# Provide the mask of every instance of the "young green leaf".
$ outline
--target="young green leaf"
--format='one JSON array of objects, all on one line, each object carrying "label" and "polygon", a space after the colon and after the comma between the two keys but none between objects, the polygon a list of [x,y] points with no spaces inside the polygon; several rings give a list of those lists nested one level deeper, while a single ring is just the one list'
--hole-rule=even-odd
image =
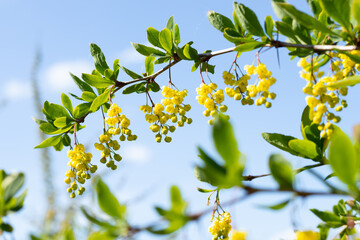
[{"label": "young green leaf", "polygon": [[115,84],[115,82],[111,80],[101,77],[97,75],[93,75],[84,73],[82,75],[82,79],[87,83],[92,86],[98,88],[105,88],[114,84]]},{"label": "young green leaf", "polygon": [[274,22],[272,18],[270,17],[272,16],[267,16],[265,19],[265,31],[269,38],[271,39],[273,38],[272,34],[273,35]]},{"label": "young green leaf", "polygon": [[79,118],[83,117],[84,115],[88,113],[91,105],[91,103],[82,103],[78,105],[74,108],[74,117],[78,119]]},{"label": "young green leaf", "polygon": [[47,101],[44,102],[43,110],[42,110],[44,114],[49,117],[53,120],[57,119],[57,118],[65,116],[70,119],[72,119],[71,118],[68,112],[63,106],[56,104],[50,103]]},{"label": "young green leaf", "polygon": [[270,156],[269,163],[269,167],[272,175],[279,185],[280,189],[292,189],[293,183],[293,171],[290,163],[279,154],[273,154]]},{"label": "young green leaf", "polygon": [[360,24],[360,0],[353,0],[351,9],[352,11],[352,15],[356,21],[359,26]]},{"label": "young green leaf", "polygon": [[89,111],[92,112],[96,112],[100,107],[102,105],[108,101],[109,99],[109,95],[110,89],[106,89],[105,91],[94,99],[90,107]]},{"label": "young green leaf", "polygon": [[171,32],[174,28],[175,22],[174,20],[174,17],[172,16],[168,19],[167,26],[166,24],[167,30],[168,28]]},{"label": "young green leaf", "polygon": [[57,118],[54,122],[54,125],[59,128],[61,128],[65,127],[71,123],[71,120],[66,117],[59,117],[61,118]]},{"label": "young green leaf", "polygon": [[191,47],[189,43],[185,44],[183,48],[183,52],[184,56],[188,59],[195,60],[199,60],[199,58],[197,50]]},{"label": "young green leaf", "polygon": [[252,42],[250,42],[244,43],[235,47],[234,51],[241,52],[239,53],[243,52],[246,52],[251,51],[257,48],[259,48],[265,45],[265,43],[254,41]]},{"label": "young green leaf", "polygon": [[290,140],[296,139],[294,137],[280,134],[276,133],[262,133],[262,137],[268,142],[272,145],[284,151],[289,152],[289,153],[297,156],[298,153],[290,148],[288,144]]},{"label": "young green leaf", "polygon": [[213,11],[209,11],[208,14],[208,18],[212,26],[218,30],[222,32],[227,28],[234,29],[235,31],[235,27],[231,20],[225,16],[221,14],[217,13]]},{"label": "young green leaf", "polygon": [[64,93],[62,93],[61,98],[62,103],[65,108],[72,114],[73,114],[73,108],[72,103],[69,97]]},{"label": "young green leaf", "polygon": [[155,59],[155,57],[151,56],[147,56],[145,59],[145,69],[148,76],[153,74],[154,69],[154,65],[153,63]]},{"label": "young green leaf", "polygon": [[293,6],[289,4],[285,3],[281,3],[277,2],[276,5],[284,12],[289,16],[294,19],[298,22],[303,26],[309,29],[315,29],[321,32],[327,33],[333,35],[337,35],[337,34],[328,29],[327,26],[324,25],[316,19],[305,13],[298,10]]},{"label": "young green leaf", "polygon": [[265,36],[265,34],[257,17],[255,13],[250,9],[242,4],[239,4],[235,1],[233,5],[235,13],[244,30],[253,35],[263,37],[261,36]]},{"label": "young green leaf", "polygon": [[82,96],[81,94],[81,99],[82,99],[87,102],[91,102],[98,96],[95,93],[86,91],[83,91]]},{"label": "young green leaf", "polygon": [[102,211],[112,217],[116,219],[123,219],[125,214],[126,208],[124,205],[120,205],[119,201],[116,198],[111,192],[106,184],[99,178],[96,183],[96,191],[97,195],[98,203]]},{"label": "young green leaf", "polygon": [[119,64],[119,67],[129,76],[134,79],[138,79],[143,77],[142,76],[130,70],[125,67],[123,67],[123,66]]},{"label": "young green leaf", "polygon": [[350,17],[351,19],[350,10],[350,0],[340,0],[342,1],[336,0],[319,0],[320,5],[323,10],[334,20],[344,27],[348,32],[351,32],[351,28]]},{"label": "young green leaf", "polygon": [[3,195],[4,201],[4,203],[7,203],[20,189],[23,185],[25,180],[25,177],[23,173],[14,173],[9,175],[2,181],[1,186],[2,190],[4,191]]},{"label": "young green leaf", "polygon": [[151,56],[149,55],[158,56],[165,56],[167,55],[163,52],[157,49],[140,44],[136,43],[131,43],[135,50],[141,54],[145,56]]},{"label": "young green leaf", "polygon": [[240,153],[238,149],[237,142],[234,135],[232,126],[231,125],[228,120],[226,120],[221,114],[215,121],[212,133],[215,146],[218,152],[224,160],[226,164],[230,167],[239,161]]},{"label": "young green leaf", "polygon": [[274,12],[278,18],[283,20],[287,16],[286,12],[279,7],[278,8],[277,3],[286,3],[286,0],[271,0],[272,7],[274,11]]},{"label": "young green leaf", "polygon": [[157,47],[162,48],[162,47],[159,40],[159,34],[160,32],[154,28],[150,27],[147,30],[147,38],[150,44],[151,43],[153,45]]},{"label": "young green leaf", "polygon": [[312,159],[316,161],[322,160],[321,159],[320,151],[315,143],[311,141],[307,140],[293,139],[288,142],[289,147],[300,155],[306,158]]},{"label": "young green leaf", "polygon": [[101,50],[96,44],[92,43],[90,45],[90,50],[92,57],[93,55],[95,67],[101,74],[104,74],[105,70],[109,68],[109,67],[106,62],[105,57]]},{"label": "young green leaf", "polygon": [[339,88],[344,87],[353,86],[360,83],[360,76],[352,76],[345,78],[341,80],[331,83],[327,84],[326,86],[329,88]]},{"label": "young green leaf", "polygon": [[270,209],[275,210],[280,210],[287,206],[290,202],[290,199],[289,199],[287,200],[286,200],[277,204],[272,205],[268,206],[261,206],[261,207]]},{"label": "young green leaf", "polygon": [[46,139],[41,143],[34,148],[44,148],[48,147],[53,146],[59,143],[61,139],[61,134],[59,135],[57,135]]},{"label": "young green leaf", "polygon": [[165,28],[160,32],[159,36],[159,40],[161,45],[168,53],[172,55],[173,44],[172,35],[171,31],[167,28]]},{"label": "young green leaf", "polygon": [[236,44],[237,45],[243,43],[250,42],[254,42],[254,40],[250,38],[245,38],[239,33],[233,29],[230,29],[228,28],[224,30],[223,34],[224,38],[231,42]]},{"label": "young green leaf", "polygon": [[359,164],[359,159],[357,159],[356,154],[355,148],[354,148],[352,143],[345,133],[344,134],[338,126],[334,126],[334,131],[331,137],[329,149],[329,162],[336,175],[341,181],[345,183],[350,187],[354,187],[356,182],[358,172]]},{"label": "young green leaf", "polygon": [[174,27],[173,35],[174,43],[177,45],[181,42],[180,33],[178,25],[176,24]]}]

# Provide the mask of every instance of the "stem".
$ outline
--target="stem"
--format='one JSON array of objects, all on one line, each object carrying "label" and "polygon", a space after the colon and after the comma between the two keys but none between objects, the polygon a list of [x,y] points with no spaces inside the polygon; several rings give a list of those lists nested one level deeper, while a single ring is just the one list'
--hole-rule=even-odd
[{"label": "stem", "polygon": [[[274,40],[269,44],[264,45],[263,47],[271,47],[280,48],[284,47],[289,48],[297,48],[310,49],[316,52],[332,51],[333,50],[347,51],[360,50],[360,46],[350,45],[346,46],[328,45],[310,45],[296,44],[284,42],[276,40]],[[119,90],[123,87],[127,85],[142,81],[154,80],[156,77],[164,72],[181,61],[183,60],[178,57],[174,57],[174,61],[169,63],[169,64],[155,73],[151,75],[142,78],[134,79],[128,82],[116,81],[115,86],[113,93],[117,92]],[[208,61],[213,57],[216,56],[232,52],[234,52],[235,47],[231,47],[226,49],[210,52],[198,54],[201,62]],[[88,112],[82,117],[76,120],[77,123],[83,122],[85,118],[90,112]]]},{"label": "stem", "polygon": [[[316,164],[307,166],[297,169],[293,170],[294,174],[298,174],[306,170],[311,169],[325,165],[323,163],[320,163]],[[260,178],[273,175],[270,173],[266,174],[256,175],[251,175],[243,176],[243,181],[252,181],[253,179]]]}]

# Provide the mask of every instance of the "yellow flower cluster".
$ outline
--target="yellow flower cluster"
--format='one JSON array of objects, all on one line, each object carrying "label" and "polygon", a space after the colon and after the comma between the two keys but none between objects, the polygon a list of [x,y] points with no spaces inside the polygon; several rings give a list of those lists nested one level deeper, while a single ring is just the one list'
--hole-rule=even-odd
[{"label": "yellow flower cluster", "polygon": [[308,231],[297,231],[296,234],[296,240],[320,240],[320,234],[318,232]]},{"label": "yellow flower cluster", "polygon": [[165,142],[169,143],[173,139],[166,134],[174,132],[177,128],[173,125],[168,124],[169,119],[171,123],[177,123],[177,127],[183,127],[185,123],[191,124],[193,119],[186,117],[186,113],[191,110],[191,106],[183,103],[184,99],[187,95],[187,90],[180,91],[164,86],[161,92],[164,98],[161,101],[161,103],[157,103],[153,108],[148,105],[144,105],[140,106],[140,110],[146,114],[145,117],[146,121],[152,124],[149,129],[153,132],[156,133],[155,138],[156,142],[161,142],[163,138]]},{"label": "yellow flower cluster", "polygon": [[246,240],[247,233],[243,231],[233,230],[231,233],[231,235],[230,240]]},{"label": "yellow flower cluster", "polygon": [[[129,141],[137,140],[137,136],[132,134],[132,132],[129,128],[130,124],[130,120],[124,115],[120,115],[122,109],[118,105],[114,103],[110,107],[107,112],[108,117],[106,120],[106,124],[109,126],[105,133],[99,136],[99,143],[95,143],[94,145],[97,150],[101,151],[101,157],[100,162],[106,164],[106,166],[113,170],[117,170],[114,160],[118,162],[122,160],[121,156],[114,151],[120,150],[120,143],[115,139],[113,139],[115,136],[120,135],[119,140],[122,141],[128,140]],[[108,162],[107,158],[111,158]]]},{"label": "yellow flower cluster", "polygon": [[[264,104],[267,108],[271,108],[271,103],[266,99],[275,99],[276,95],[275,93],[269,92],[269,88],[276,82],[276,79],[272,77],[271,71],[268,71],[264,63],[257,66],[249,65],[245,65],[244,69],[247,73],[240,78],[236,79],[234,75],[226,71],[223,74],[224,83],[228,86],[225,89],[226,94],[236,100],[241,100],[242,105],[253,105],[254,103],[259,106]],[[249,85],[248,82],[251,78],[251,75],[255,75],[258,74],[258,81],[253,85]],[[255,97],[259,97],[254,101]]]},{"label": "yellow flower cluster", "polygon": [[91,178],[90,174],[95,172],[97,170],[97,166],[91,164],[92,153],[85,153],[85,147],[81,144],[77,144],[73,150],[68,150],[68,156],[70,160],[68,164],[70,168],[66,173],[65,183],[71,185],[67,190],[70,194],[71,199],[76,197],[75,191],[77,190],[78,195],[82,195],[85,190],[85,188],[81,186],[79,188],[78,184],[84,184],[86,180]]},{"label": "yellow flower cluster", "polygon": [[227,212],[223,212],[225,213],[219,214],[218,218],[213,221],[211,226],[209,227],[209,231],[213,236],[212,240],[229,239],[229,233],[231,230],[231,217],[229,213]]},{"label": "yellow flower cluster", "polygon": [[[342,119],[329,110],[333,109],[335,112],[339,112],[347,107],[347,102],[341,97],[347,95],[348,89],[347,87],[342,87],[336,88],[328,86],[329,84],[334,83],[347,77],[355,74],[355,72],[360,70],[360,65],[353,62],[350,58],[343,54],[336,54],[331,53],[330,56],[337,60],[331,61],[331,68],[332,72],[331,76],[324,76],[324,72],[319,70],[319,62],[323,60],[321,58],[313,57],[312,62],[308,62],[306,58],[301,58],[297,65],[303,68],[299,75],[307,81],[307,85],[303,88],[303,92],[307,95],[306,99],[307,105],[311,108],[310,117],[314,123],[319,124],[319,129],[322,137],[330,137],[333,131],[331,121],[337,123]],[[360,56],[360,51],[351,51],[352,54]]]},{"label": "yellow flower cluster", "polygon": [[202,83],[196,90],[198,95],[196,98],[197,99],[199,104],[203,105],[206,109],[203,113],[204,117],[209,117],[209,116],[213,117],[208,123],[211,125],[214,123],[214,118],[219,112],[223,113],[227,111],[227,106],[221,104],[224,100],[224,93],[222,89],[217,89],[217,85],[214,83],[206,84]]}]

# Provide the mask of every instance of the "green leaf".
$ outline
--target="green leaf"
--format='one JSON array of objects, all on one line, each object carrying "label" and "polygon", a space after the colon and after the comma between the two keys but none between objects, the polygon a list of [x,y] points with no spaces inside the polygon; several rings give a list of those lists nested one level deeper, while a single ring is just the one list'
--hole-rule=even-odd
[{"label": "green leaf", "polygon": [[64,116],[70,119],[72,119],[71,118],[68,112],[63,106],[56,104],[50,103],[47,101],[44,102],[43,110],[42,110],[44,114],[48,117],[50,117],[50,119],[54,120],[60,117],[62,117]]},{"label": "green leaf", "polygon": [[4,203],[7,203],[20,189],[23,185],[25,180],[25,177],[23,173],[14,173],[9,175],[2,181],[1,186],[4,192],[3,199],[4,197]]},{"label": "green leaf", "polygon": [[222,184],[222,182],[224,182],[226,174],[226,169],[221,166],[214,160],[209,156],[199,147],[198,150],[199,151],[199,155],[198,155],[205,165],[202,167],[196,166],[194,170],[195,176],[199,181],[206,182],[214,186],[218,186]]},{"label": "green leaf", "polygon": [[177,46],[181,41],[179,28],[177,24],[174,26],[173,37],[174,41]]},{"label": "green leaf", "polygon": [[286,0],[271,0],[271,2],[274,12],[278,18],[283,20],[283,19],[287,17],[287,15],[285,11],[279,7],[278,7],[277,3],[286,3]]},{"label": "green leaf", "polygon": [[115,84],[115,82],[111,80],[101,77],[97,75],[93,75],[84,73],[82,75],[82,79],[87,83],[92,86],[98,88],[105,88]]},{"label": "green leaf", "polygon": [[119,64],[119,67],[129,76],[134,79],[138,79],[143,77],[142,76],[126,68]]},{"label": "green leaf", "polygon": [[151,56],[147,56],[145,59],[145,69],[148,76],[153,74],[154,69],[154,65],[153,63],[155,59],[155,57]]},{"label": "green leaf", "polygon": [[114,76],[115,80],[118,78],[119,70],[119,59],[115,59],[113,63]]},{"label": "green leaf", "polygon": [[81,96],[81,100],[82,99],[87,102],[91,102],[98,96],[95,93],[86,91],[83,91]]},{"label": "green leaf", "polygon": [[47,134],[51,134],[53,132],[58,130],[58,128],[57,128],[53,125],[51,123],[45,122],[43,124],[42,122],[39,126],[40,130],[43,132]]},{"label": "green leaf", "polygon": [[202,193],[208,193],[216,191],[214,190],[205,189],[197,187],[197,190]]},{"label": "green leaf", "polygon": [[329,162],[336,176],[350,187],[354,187],[356,182],[359,164],[359,159],[356,158],[356,152],[354,147],[352,143],[345,133],[342,132],[341,129],[334,125],[334,131],[331,137],[329,149]]},{"label": "green leaf", "polygon": [[147,38],[149,42],[150,43],[155,46],[161,48],[162,48],[162,47],[159,40],[159,34],[160,32],[154,28],[153,27],[149,27],[147,30]]},{"label": "green leaf", "polygon": [[235,45],[241,44],[247,42],[254,42],[254,40],[250,38],[245,38],[239,33],[233,29],[230,29],[228,28],[224,30],[223,34],[224,38],[231,42],[237,44]]},{"label": "green leaf", "polygon": [[233,129],[231,125],[228,120],[227,120],[222,116],[220,115],[215,121],[212,131],[214,143],[216,148],[218,152],[224,160],[226,164],[230,167],[234,165],[234,164],[238,162],[240,155],[235,137],[233,131]]},{"label": "green leaf", "polygon": [[309,158],[315,160],[321,160],[321,157],[319,153],[320,151],[315,143],[311,141],[307,140],[293,139],[288,142],[289,147],[304,157]]},{"label": "green leaf", "polygon": [[298,10],[293,6],[289,4],[285,3],[276,3],[277,7],[278,7],[289,16],[294,19],[298,22],[303,26],[309,29],[315,29],[321,32],[327,33],[333,35],[337,35],[337,34],[328,29],[327,26],[324,25],[316,19],[305,13]]},{"label": "green leaf", "polygon": [[342,1],[336,0],[319,0],[320,5],[323,10],[325,10],[328,15],[334,20],[344,27],[350,34],[351,30],[351,26],[350,19],[351,18],[350,13],[350,1],[348,0],[340,0]]},{"label": "green leaf", "polygon": [[327,84],[326,86],[329,88],[338,88],[350,86],[353,86],[360,83],[360,76],[351,76],[335,82]]},{"label": "green leaf", "polygon": [[90,45],[90,50],[92,57],[93,55],[95,67],[97,71],[104,75],[105,70],[109,68],[109,67],[106,62],[105,57],[101,50],[96,44],[92,43]]},{"label": "green leaf", "polygon": [[79,118],[83,117],[84,115],[88,113],[91,105],[91,103],[82,103],[78,105],[74,108],[74,117],[78,119]]},{"label": "green leaf", "polygon": [[290,148],[288,144],[290,140],[296,139],[294,137],[280,134],[276,133],[262,133],[262,137],[268,142],[272,145],[284,151],[289,152],[289,153],[297,156],[298,154],[298,153]]},{"label": "green leaf", "polygon": [[359,26],[360,22],[360,0],[353,0],[352,5],[352,9],[351,7],[352,13],[352,15],[356,21]]},{"label": "green leaf", "polygon": [[145,56],[153,55],[154,56],[165,56],[167,55],[163,52],[157,49],[140,44],[136,43],[131,43],[135,50],[141,54]]},{"label": "green leaf", "polygon": [[170,54],[172,54],[173,44],[172,38],[172,34],[170,30],[168,28],[164,28],[160,33],[159,35],[159,39],[160,43],[163,48],[164,49]]},{"label": "green leaf", "polygon": [[236,15],[235,11],[233,9],[232,15],[234,22],[235,29],[243,38],[244,36],[244,31],[241,25],[240,21]]},{"label": "green leaf", "polygon": [[115,227],[108,222],[92,214],[84,207],[80,207],[81,211],[88,220],[93,223],[101,227],[108,228],[112,228]]},{"label": "green leaf", "polygon": [[160,64],[164,63],[169,62],[169,61],[171,58],[167,56],[168,57],[161,57],[155,60],[154,64]]},{"label": "green leaf", "polygon": [[306,127],[311,125],[312,124],[312,120],[310,118],[310,110],[309,106],[306,106],[303,111],[301,119],[301,131],[304,138],[306,139],[305,128]]},{"label": "green leaf", "polygon": [[280,33],[281,34],[296,42],[298,42],[296,35],[292,28],[288,24],[281,22],[277,21],[276,20],[275,25],[277,29]]},{"label": "green leaf", "polygon": [[150,90],[154,92],[156,92],[160,91],[160,87],[159,84],[155,83],[157,82],[153,82],[149,84],[148,85],[148,90]]},{"label": "green leaf", "polygon": [[326,222],[341,222],[341,218],[333,213],[326,211],[321,211],[317,209],[310,209],[311,213],[312,212],[319,218],[323,221]]},{"label": "green leaf", "polygon": [[251,51],[257,48],[263,47],[265,44],[265,43],[254,41],[252,42],[250,42],[244,43],[235,47],[234,51],[241,52],[239,53],[243,52],[246,52]]},{"label": "green leaf", "polygon": [[72,114],[73,114],[73,108],[72,103],[69,97],[64,93],[62,93],[61,98],[62,103],[65,108]]},{"label": "green leaf", "polygon": [[44,148],[48,147],[53,146],[59,143],[61,139],[61,133],[60,135],[54,136],[46,139],[41,143],[34,148]]},{"label": "green leaf", "polygon": [[65,127],[71,123],[72,121],[66,117],[59,117],[61,118],[57,118],[54,122],[54,125],[59,128],[61,128]]},{"label": "green leaf", "polygon": [[183,52],[184,56],[188,59],[195,60],[199,60],[199,58],[197,50],[191,47],[189,43],[185,44],[183,48]]},{"label": "green leaf", "polygon": [[272,175],[279,185],[280,189],[292,189],[293,181],[293,171],[290,163],[279,154],[273,154],[270,156],[269,163],[269,167]]},{"label": "green leaf", "polygon": [[272,34],[273,35],[274,22],[272,18],[270,17],[272,16],[267,16],[265,19],[265,31],[267,35],[268,35],[270,39],[274,39],[273,38]]},{"label": "green leaf", "polygon": [[22,209],[23,207],[24,202],[27,192],[27,190],[25,190],[21,195],[15,198],[14,197],[15,201],[14,203],[9,209],[10,211],[15,212],[16,212]]},{"label": "green leaf", "polygon": [[225,16],[220,14],[213,11],[208,11],[208,18],[212,26],[223,33],[224,29],[229,28],[235,29],[235,27],[231,20]]},{"label": "green leaf", "polygon": [[172,16],[168,19],[167,26],[166,24],[167,30],[168,28],[171,32],[173,29],[175,24],[174,17]]},{"label": "green leaf", "polygon": [[266,206],[261,206],[261,207],[270,209],[275,210],[280,210],[287,206],[288,204],[289,202],[290,204],[290,199],[285,201],[284,201],[274,205]]},{"label": "green leaf", "polygon": [[255,13],[250,9],[242,4],[237,4],[239,3],[234,2],[233,6],[236,15],[241,24],[241,25],[244,29],[244,30],[253,35],[263,37],[261,36],[265,36],[265,34],[263,30]]},{"label": "green leaf", "polygon": [[94,92],[92,88],[85,82],[80,79],[76,76],[71,73],[70,72],[70,76],[71,76],[73,80],[80,89],[81,91],[85,91]]},{"label": "green leaf", "polygon": [[178,187],[176,186],[172,186],[170,190],[171,204],[171,210],[179,214],[181,214],[185,213],[186,208],[187,204],[182,198],[181,193]]},{"label": "green leaf", "polygon": [[13,227],[11,225],[4,222],[3,222],[1,223],[0,224],[0,230],[3,232],[11,232],[13,231]]},{"label": "green leaf", "polygon": [[214,74],[215,72],[215,65],[208,64],[208,62],[204,63],[202,63],[201,66],[201,70],[202,72],[206,72]]},{"label": "green leaf", "polygon": [[114,240],[118,238],[118,237],[113,234],[110,232],[104,231],[106,232],[100,231],[95,232],[91,233],[89,237],[88,236],[88,240]]},{"label": "green leaf", "polygon": [[123,219],[125,214],[126,208],[124,205],[120,205],[120,204],[116,198],[111,192],[106,184],[99,178],[96,183],[96,191],[97,193],[98,203],[102,211],[115,219]]},{"label": "green leaf", "polygon": [[68,134],[64,134],[62,137],[62,140],[61,140],[64,146],[70,146],[71,142],[71,140]]},{"label": "green leaf", "polygon": [[110,89],[106,89],[105,91],[94,99],[91,105],[89,110],[92,112],[96,112],[100,107],[102,105],[108,101],[109,99],[109,95]]}]

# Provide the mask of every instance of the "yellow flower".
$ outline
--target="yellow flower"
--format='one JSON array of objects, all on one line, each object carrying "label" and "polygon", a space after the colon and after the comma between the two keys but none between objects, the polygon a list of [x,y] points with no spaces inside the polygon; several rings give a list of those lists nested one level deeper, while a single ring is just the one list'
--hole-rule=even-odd
[{"label": "yellow flower", "polygon": [[318,232],[310,231],[297,231],[296,234],[296,240],[319,240],[320,238],[320,234]]},{"label": "yellow flower", "polygon": [[247,235],[247,233],[243,231],[233,230],[231,234],[230,240],[245,240]]}]

